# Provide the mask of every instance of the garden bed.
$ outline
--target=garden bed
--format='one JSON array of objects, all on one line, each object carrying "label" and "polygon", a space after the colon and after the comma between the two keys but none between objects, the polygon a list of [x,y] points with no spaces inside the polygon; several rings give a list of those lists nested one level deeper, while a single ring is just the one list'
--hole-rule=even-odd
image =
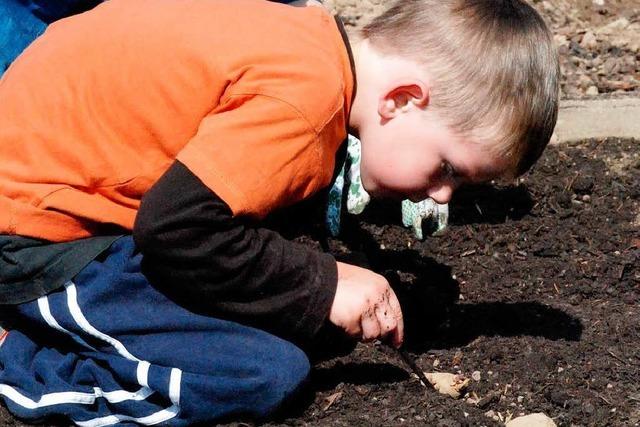
[{"label": "garden bed", "polygon": [[308,393],[278,421],[285,425],[428,425],[457,426],[500,425],[502,420],[525,413],[544,412],[562,426],[638,425],[640,421],[640,220],[640,144],[635,140],[605,139],[550,147],[533,171],[515,184],[463,188],[451,203],[451,225],[444,235],[418,242],[400,225],[398,204],[387,203],[371,206],[362,218],[348,225],[345,238],[330,242],[336,253],[353,253],[390,279],[401,298],[407,322],[406,347],[424,370],[461,373],[473,378],[465,398],[456,401],[421,386],[395,351],[380,343],[360,345],[349,356],[326,361],[315,368]]}]

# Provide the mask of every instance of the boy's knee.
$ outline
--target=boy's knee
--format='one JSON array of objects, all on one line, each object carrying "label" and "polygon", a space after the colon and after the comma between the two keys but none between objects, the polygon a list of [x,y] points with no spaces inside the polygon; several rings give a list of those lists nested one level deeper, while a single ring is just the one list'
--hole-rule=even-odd
[{"label": "boy's knee", "polygon": [[268,358],[262,365],[260,371],[259,401],[261,406],[258,416],[264,417],[268,415],[279,407],[300,388],[307,378],[310,370],[310,363],[305,353],[300,349],[294,345],[285,341],[279,340],[270,346]]}]

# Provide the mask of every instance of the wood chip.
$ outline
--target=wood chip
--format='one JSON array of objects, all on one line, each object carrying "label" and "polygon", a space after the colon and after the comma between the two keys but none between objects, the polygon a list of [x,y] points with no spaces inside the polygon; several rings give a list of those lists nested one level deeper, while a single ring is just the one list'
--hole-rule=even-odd
[{"label": "wood chip", "polygon": [[340,391],[331,395],[324,399],[325,403],[322,408],[322,411],[326,411],[343,396],[343,392]]}]

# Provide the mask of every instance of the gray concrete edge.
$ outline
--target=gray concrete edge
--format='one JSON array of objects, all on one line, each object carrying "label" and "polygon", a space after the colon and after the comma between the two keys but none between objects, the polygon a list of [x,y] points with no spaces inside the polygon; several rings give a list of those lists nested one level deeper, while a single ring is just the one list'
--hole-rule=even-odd
[{"label": "gray concrete edge", "polygon": [[640,97],[628,97],[580,100],[561,100],[557,125],[552,143],[560,143],[584,139],[614,137],[640,139]]}]

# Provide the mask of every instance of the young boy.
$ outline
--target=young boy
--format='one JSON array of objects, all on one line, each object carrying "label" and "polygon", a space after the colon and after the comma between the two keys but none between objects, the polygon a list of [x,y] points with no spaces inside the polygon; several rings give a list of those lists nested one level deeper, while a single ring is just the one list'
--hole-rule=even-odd
[{"label": "young boy", "polygon": [[273,211],[306,199],[329,185],[334,171],[336,153],[348,129],[362,139],[361,177],[366,191],[375,196],[448,201],[459,184],[522,174],[536,161],[550,138],[557,115],[558,65],[550,33],[534,9],[519,0],[423,0],[399,2],[349,41],[340,23],[318,7],[297,8],[260,1],[111,0],[84,14],[56,22],[17,59],[0,82],[0,295],[9,331],[0,347],[0,394],[13,414],[31,421],[57,413],[84,427],[124,423],[182,425],[230,418],[266,416],[293,394],[309,373],[308,357],[293,343],[309,341],[328,323],[361,340],[386,339],[399,347],[403,339],[402,309],[384,277],[291,242],[260,226],[260,220]]}]

